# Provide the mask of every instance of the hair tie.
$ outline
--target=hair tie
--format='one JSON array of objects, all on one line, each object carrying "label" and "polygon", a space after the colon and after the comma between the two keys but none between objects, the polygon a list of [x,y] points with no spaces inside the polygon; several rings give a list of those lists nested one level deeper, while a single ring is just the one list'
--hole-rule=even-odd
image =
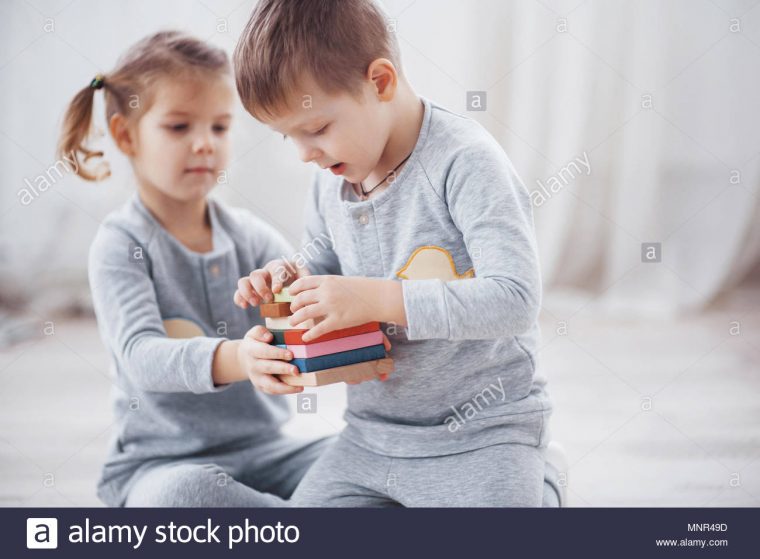
[{"label": "hair tie", "polygon": [[97,90],[98,89],[102,89],[104,86],[104,81],[105,77],[101,74],[97,74],[90,84],[90,87]]}]

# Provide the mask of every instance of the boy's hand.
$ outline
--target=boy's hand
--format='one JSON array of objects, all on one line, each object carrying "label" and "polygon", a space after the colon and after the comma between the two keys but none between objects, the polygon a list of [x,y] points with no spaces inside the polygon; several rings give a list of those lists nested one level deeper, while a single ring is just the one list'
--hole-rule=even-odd
[{"label": "boy's hand", "polygon": [[290,325],[296,325],[308,319],[315,319],[316,325],[303,335],[303,341],[310,341],[332,331],[355,326],[374,321],[393,322],[406,327],[406,321],[401,284],[397,281],[358,277],[330,276],[309,276],[296,280],[289,288],[289,292],[294,298],[290,308],[293,314],[289,319]]},{"label": "boy's hand", "polygon": [[238,282],[238,286],[233,299],[235,304],[244,309],[250,306],[256,306],[262,303],[269,303],[273,301],[275,293],[279,293],[284,285],[299,278],[307,276],[311,273],[305,268],[300,268],[289,262],[278,258],[266,264],[264,268],[252,271],[249,276],[241,278]]},{"label": "boy's hand", "polygon": [[[390,352],[392,345],[384,332],[383,334],[383,343],[386,352]],[[387,381],[390,376],[390,373],[380,373],[377,375],[377,379],[383,382]],[[346,381],[346,384],[359,384],[364,381]]]},{"label": "boy's hand", "polygon": [[238,361],[252,383],[257,389],[268,394],[289,394],[302,392],[304,387],[291,386],[283,382],[273,375],[286,374],[299,375],[298,367],[283,361],[292,359],[292,352],[269,344],[272,339],[272,335],[264,326],[258,325],[248,331],[238,348]]}]

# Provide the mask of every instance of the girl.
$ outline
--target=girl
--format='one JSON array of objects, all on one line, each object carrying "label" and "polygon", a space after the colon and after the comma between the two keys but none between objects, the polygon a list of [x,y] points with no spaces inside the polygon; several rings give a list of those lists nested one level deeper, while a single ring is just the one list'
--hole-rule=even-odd
[{"label": "girl", "polygon": [[130,201],[103,221],[89,252],[89,279],[101,335],[111,355],[116,378],[113,391],[117,429],[98,486],[98,496],[109,506],[277,506],[285,503],[310,465],[327,446],[328,440],[305,442],[283,437],[279,428],[289,415],[286,401],[278,395],[303,390],[277,381],[271,374],[297,374],[290,352],[266,344],[272,337],[263,327],[257,311],[235,309],[229,289],[245,271],[256,269],[290,249],[281,235],[246,211],[229,208],[207,197],[228,161],[230,124],[235,98],[229,62],[225,52],[184,34],[169,31],[147,37],[129,49],[111,73],[98,76],[75,96],[66,113],[58,152],[76,160],[75,171],[85,180],[100,180],[110,174],[104,164],[96,170],[86,168],[88,161],[104,155],[87,147],[95,91],[104,90],[108,129],[118,149],[130,159],[138,190]]}]

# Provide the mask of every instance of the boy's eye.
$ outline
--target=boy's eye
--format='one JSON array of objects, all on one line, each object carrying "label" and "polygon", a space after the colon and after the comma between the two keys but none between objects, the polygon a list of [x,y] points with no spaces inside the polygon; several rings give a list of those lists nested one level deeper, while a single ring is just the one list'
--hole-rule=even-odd
[{"label": "boy's eye", "polygon": [[173,131],[178,132],[186,130],[189,126],[185,123],[181,123],[179,124],[169,125],[168,128]]},{"label": "boy's eye", "polygon": [[216,132],[223,132],[227,130],[227,126],[221,125],[215,125],[212,129]]},{"label": "boy's eye", "polygon": [[313,135],[318,136],[324,134],[329,125],[327,124],[315,132],[314,131]]}]

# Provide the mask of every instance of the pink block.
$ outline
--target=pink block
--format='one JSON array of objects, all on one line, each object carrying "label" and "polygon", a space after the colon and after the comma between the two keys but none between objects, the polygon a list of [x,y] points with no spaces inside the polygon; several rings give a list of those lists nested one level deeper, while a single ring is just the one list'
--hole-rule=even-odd
[{"label": "pink block", "polygon": [[383,335],[381,331],[375,331],[369,333],[336,339],[318,343],[306,345],[286,345],[287,349],[293,353],[294,358],[308,358],[315,357],[357,349],[370,346],[383,344]]}]

